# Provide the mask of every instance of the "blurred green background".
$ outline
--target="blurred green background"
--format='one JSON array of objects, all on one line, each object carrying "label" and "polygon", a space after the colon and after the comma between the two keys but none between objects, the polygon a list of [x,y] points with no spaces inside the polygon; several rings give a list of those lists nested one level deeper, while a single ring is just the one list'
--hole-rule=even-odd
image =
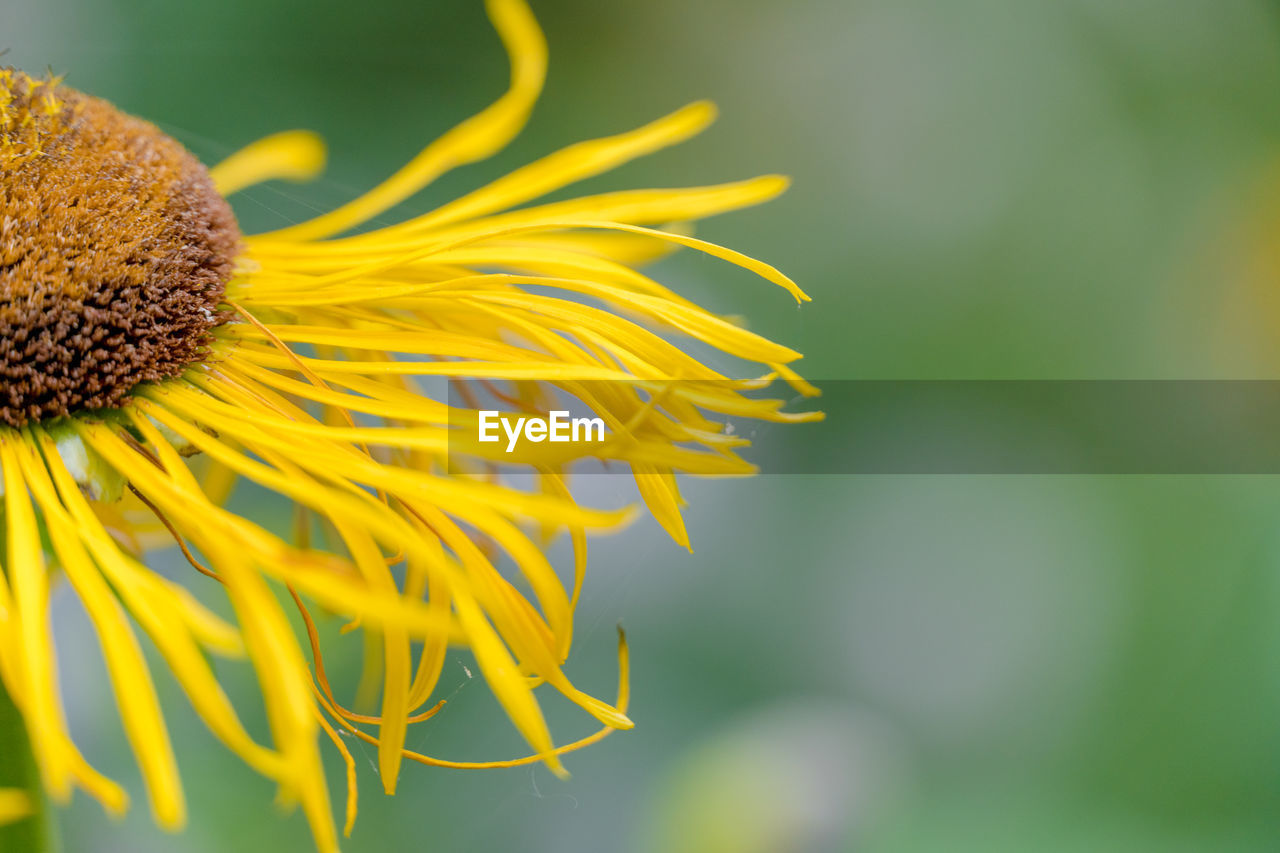
[{"label": "blurred green background", "polygon": [[[475,773],[406,766],[397,799],[382,797],[371,752],[354,744],[362,778],[361,816],[347,850],[759,853],[823,851],[1260,851],[1280,848],[1280,488],[1275,477],[779,477],[688,483],[694,555],[681,552],[648,523],[595,543],[571,675],[596,693],[612,693],[614,623],[623,622],[634,644],[634,730],[570,758],[567,784],[538,768]],[[664,261],[663,280],[803,352],[810,378],[1276,378],[1280,351],[1280,7],[1255,0],[653,0],[643,3],[532,0],[552,45],[548,91],[528,130],[497,159],[453,173],[400,211],[422,210],[566,143],[633,127],[699,96],[717,100],[724,116],[703,138],[590,182],[588,189],[697,184],[775,171],[794,175],[796,187],[779,202],[705,223],[700,234],[751,252],[791,273],[815,298],[801,310],[769,285],[692,254]],[[298,4],[284,0],[0,0],[0,43],[15,66],[69,73],[68,82],[157,122],[210,162],[276,129],[312,127],[331,141],[331,169],[314,187],[263,187],[236,200],[248,229],[281,224],[356,195],[501,91],[508,69],[478,0]],[[190,829],[173,838],[154,830],[142,803],[118,826],[82,797],[60,819],[68,851],[310,850],[305,822],[272,809],[271,788],[213,742],[170,682],[161,679],[193,808]],[[69,716],[90,757],[141,795],[84,617],[62,600],[59,638]],[[455,655],[445,672],[449,708],[411,737],[410,746],[453,758],[501,758],[522,750],[488,694]],[[583,714],[552,714],[561,740],[592,730]],[[359,649],[341,645],[332,654],[341,681],[352,680]],[[626,497],[623,483],[588,477],[587,497]],[[252,706],[252,682],[233,673],[237,700]],[[331,783],[341,803],[341,763],[330,754]],[[263,502],[251,509],[268,521],[282,510]]]}]

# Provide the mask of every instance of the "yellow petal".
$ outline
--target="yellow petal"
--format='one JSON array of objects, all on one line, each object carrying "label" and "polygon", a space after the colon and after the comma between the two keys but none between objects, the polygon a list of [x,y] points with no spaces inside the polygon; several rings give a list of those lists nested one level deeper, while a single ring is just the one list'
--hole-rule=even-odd
[{"label": "yellow petal", "polygon": [[487,158],[504,147],[523,127],[542,88],[546,72],[547,50],[542,32],[524,0],[487,0],[486,9],[511,59],[511,77],[509,90],[490,107],[455,127],[430,145],[388,180],[359,198],[317,218],[272,233],[272,238],[287,240],[316,240],[356,227],[411,196],[442,174],[456,167]]},{"label": "yellow petal", "polygon": [[255,142],[237,152],[210,169],[210,175],[218,192],[226,197],[254,185],[270,180],[278,179],[300,182],[311,180],[324,169],[326,158],[326,149],[322,139],[311,131],[295,130],[278,133]]},{"label": "yellow petal", "polygon": [[35,811],[31,796],[24,791],[16,789],[0,789],[0,826],[18,821],[31,816]]},{"label": "yellow petal", "polygon": [[185,821],[185,803],[171,744],[149,671],[132,630],[118,601],[85,550],[77,526],[63,508],[43,464],[28,451],[17,452],[27,482],[39,505],[61,567],[80,598],[95,629],[112,683],[125,732],[138,760],[157,822],[167,829],[180,829]]}]

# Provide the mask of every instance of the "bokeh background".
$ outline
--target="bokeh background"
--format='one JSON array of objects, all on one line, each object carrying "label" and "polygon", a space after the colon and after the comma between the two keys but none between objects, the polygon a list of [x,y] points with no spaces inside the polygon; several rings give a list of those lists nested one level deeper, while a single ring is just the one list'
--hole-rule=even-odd
[{"label": "bokeh background", "polygon": [[[361,816],[347,850],[758,853],[824,851],[1266,851],[1280,844],[1280,488],[1277,477],[913,477],[833,475],[687,483],[694,554],[682,552],[649,523],[595,542],[571,675],[604,696],[612,692],[614,623],[624,623],[634,644],[634,730],[572,757],[569,783],[536,768],[476,773],[407,766],[395,800],[382,797],[371,753],[360,748]],[[1239,378],[1280,376],[1280,6],[1258,0],[650,0],[644,3],[532,0],[552,45],[548,91],[528,130],[502,156],[451,175],[404,207],[419,211],[571,141],[628,129],[700,96],[716,99],[724,116],[704,137],[591,182],[589,189],[705,183],[776,171],[795,176],[795,188],[779,202],[705,223],[700,234],[752,252],[791,273],[815,298],[800,310],[781,292],[710,260],[680,255],[664,263],[664,281],[802,351],[811,378]],[[247,228],[273,226],[354,196],[502,91],[507,65],[477,0],[391,0],[300,4],[292,0],[0,0],[0,45],[15,66],[69,73],[68,82],[157,122],[210,162],[279,128],[313,127],[332,143],[328,176],[311,187],[267,187],[236,200]],[[161,677],[193,808],[189,831],[170,838],[153,829],[142,804],[117,826],[82,796],[59,820],[67,851],[310,850],[305,822],[271,807],[272,789],[217,746]],[[59,602],[59,639],[70,718],[90,757],[141,794],[90,634],[75,607]],[[519,755],[519,742],[460,654],[445,669],[449,708],[411,738],[411,747],[455,758]],[[581,714],[554,714],[562,740],[592,730]],[[350,682],[360,650],[337,645],[330,663]],[[588,487],[606,500],[625,493],[625,484],[594,477]],[[245,493],[247,510],[272,523],[281,509]],[[252,681],[230,671],[238,701],[252,707]],[[341,765],[331,754],[330,779],[340,801]],[[835,460],[857,433],[826,448]]]}]

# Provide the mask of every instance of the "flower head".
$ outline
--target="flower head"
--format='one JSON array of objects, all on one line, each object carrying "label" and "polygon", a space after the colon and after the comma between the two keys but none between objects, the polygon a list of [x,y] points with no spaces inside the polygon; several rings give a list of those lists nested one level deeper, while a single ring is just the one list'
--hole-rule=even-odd
[{"label": "flower head", "polygon": [[105,102],[19,72],[0,70],[0,173],[4,174],[3,224],[0,228],[0,291],[5,297],[0,309],[0,422],[14,427],[80,411],[119,406],[138,383],[175,378],[202,355],[210,331],[221,319],[218,308],[241,238],[232,211],[198,161],[152,125],[123,114]]},{"label": "flower head", "polygon": [[[68,734],[58,693],[48,606],[56,567],[83,602],[100,640],[122,718],[159,824],[177,828],[186,815],[178,767],[135,627],[150,637],[203,721],[231,749],[304,809],[320,849],[336,849],[336,832],[321,764],[322,732],[356,772],[339,730],[375,745],[384,788],[393,794],[404,759],[449,768],[541,762],[561,773],[560,755],[632,725],[627,712],[626,646],[620,641],[621,689],[612,703],[584,694],[564,674],[590,530],[616,527],[631,513],[578,506],[566,476],[576,458],[591,455],[630,467],[644,503],[676,541],[687,546],[675,473],[750,474],[718,415],[790,421],[814,419],[744,393],[780,377],[802,393],[815,393],[787,365],[800,355],[698,307],[637,269],[672,248],[687,247],[744,267],[806,299],[791,281],[767,264],[691,237],[687,222],[767,200],[786,187],[775,175],[719,186],[619,192],[523,207],[554,190],[692,136],[712,121],[713,108],[700,102],[631,132],[570,146],[422,216],[376,230],[358,230],[451,168],[489,156],[521,129],[543,84],[547,50],[524,0],[489,0],[488,11],[512,58],[511,88],[496,103],[440,138],[384,183],[335,211],[272,233],[242,237],[223,197],[262,180],[311,178],[323,166],[323,148],[312,134],[290,131],[257,143],[209,172],[156,128],[53,81],[0,71],[0,451],[4,515],[0,584],[0,680],[25,721],[45,787],[58,800],[81,788],[115,812],[127,807],[125,791],[87,764]],[[445,460],[457,424],[475,423],[476,411],[424,395],[421,382],[434,377],[533,407],[548,386],[575,394],[607,423],[612,440],[591,449],[544,449],[525,461],[539,476],[532,490],[509,483],[481,444],[463,444],[479,475],[452,475]],[[494,695],[532,749],[526,758],[469,764],[405,750],[407,727],[428,720],[448,645],[469,648]],[[313,608],[320,607],[366,635],[381,704],[375,714],[348,710],[327,681]],[[270,730],[269,744],[250,737],[208,657],[247,657],[257,672]],[[227,496],[242,478],[294,504],[296,527],[287,539],[228,509]],[[595,735],[557,747],[533,691],[541,684],[568,697],[602,725]],[[194,592],[143,563],[147,549],[176,542],[206,588]],[[728,379],[675,345],[681,336],[758,366],[746,380]],[[567,532],[576,555],[567,581],[548,560],[541,542]],[[221,589],[234,616],[224,620],[199,600]],[[291,607],[301,614],[304,637],[290,627]],[[512,566],[528,596],[498,568]],[[357,805],[349,785],[347,831]]]}]

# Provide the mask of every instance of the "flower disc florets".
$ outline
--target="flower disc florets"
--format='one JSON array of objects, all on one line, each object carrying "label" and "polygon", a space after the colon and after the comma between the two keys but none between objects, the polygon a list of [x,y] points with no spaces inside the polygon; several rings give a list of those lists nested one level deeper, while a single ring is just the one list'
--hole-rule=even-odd
[{"label": "flower disc florets", "polygon": [[215,189],[204,167],[179,144],[148,123],[124,114],[106,102],[11,69],[0,69],[0,423],[15,426],[85,410],[120,406],[138,383],[174,377],[204,354],[210,330],[226,318],[217,308],[233,267],[241,233],[227,204]]}]

